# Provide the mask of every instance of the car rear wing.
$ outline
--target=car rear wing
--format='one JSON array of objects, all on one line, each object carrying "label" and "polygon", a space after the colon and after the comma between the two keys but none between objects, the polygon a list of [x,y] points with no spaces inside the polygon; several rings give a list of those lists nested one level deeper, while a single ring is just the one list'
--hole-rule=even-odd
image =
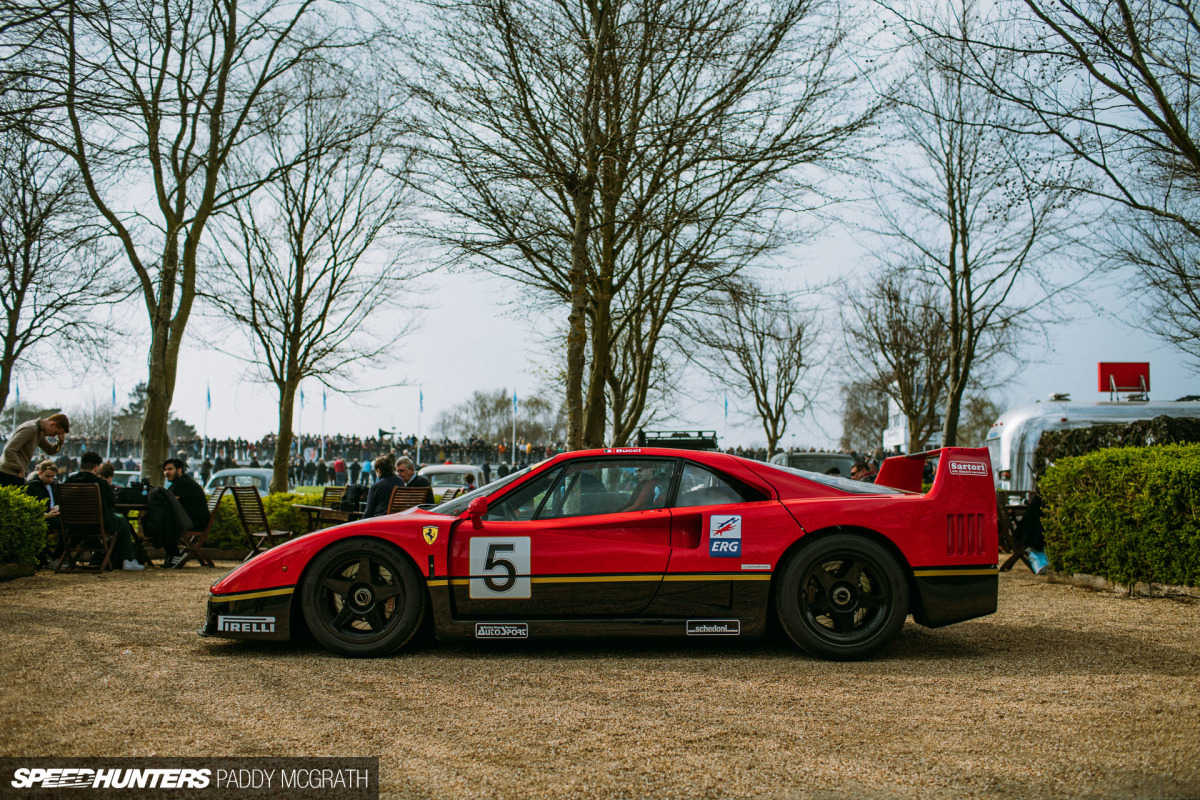
[{"label": "car rear wing", "polygon": [[939,494],[952,484],[994,500],[995,487],[988,450],[984,448],[964,448],[950,447],[913,454],[892,457],[885,460],[875,480],[876,485],[886,486],[920,494],[922,487],[925,463],[931,460],[938,460],[930,495]]}]

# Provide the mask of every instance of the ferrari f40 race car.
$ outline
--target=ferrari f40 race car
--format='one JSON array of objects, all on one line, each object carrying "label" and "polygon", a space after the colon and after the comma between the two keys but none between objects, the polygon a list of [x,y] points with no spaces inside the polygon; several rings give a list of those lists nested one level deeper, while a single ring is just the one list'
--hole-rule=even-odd
[{"label": "ferrari f40 race car", "polygon": [[[531,639],[570,636],[759,636],[774,613],[785,632],[804,650],[824,658],[846,660],[872,656],[896,637],[910,612],[919,624],[936,627],[993,613],[997,605],[997,522],[993,479],[986,449],[953,448],[887,459],[873,485],[718,453],[646,448],[616,448],[564,453],[441,505],[348,523],[295,538],[251,559],[212,586],[203,634],[238,639],[286,640],[305,627],[327,649],[348,656],[380,656],[401,648],[430,618],[436,639]],[[925,460],[938,460],[931,489],[921,492]]]}]

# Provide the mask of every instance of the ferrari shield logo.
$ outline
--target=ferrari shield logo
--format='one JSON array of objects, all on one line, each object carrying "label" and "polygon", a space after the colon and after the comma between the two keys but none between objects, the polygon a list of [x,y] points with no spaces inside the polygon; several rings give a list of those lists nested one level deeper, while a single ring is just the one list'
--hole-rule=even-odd
[{"label": "ferrari shield logo", "polygon": [[422,533],[426,543],[432,545],[435,541],[438,535],[438,528],[435,526],[427,526],[422,529]]}]

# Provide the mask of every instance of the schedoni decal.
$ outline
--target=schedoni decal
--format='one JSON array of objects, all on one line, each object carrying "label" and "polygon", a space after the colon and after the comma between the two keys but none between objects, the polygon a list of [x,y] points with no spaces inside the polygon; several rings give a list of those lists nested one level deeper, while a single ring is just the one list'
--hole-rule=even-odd
[{"label": "schedoni decal", "polygon": [[686,624],[686,635],[740,635],[740,620],[733,619],[731,620],[688,620]]}]

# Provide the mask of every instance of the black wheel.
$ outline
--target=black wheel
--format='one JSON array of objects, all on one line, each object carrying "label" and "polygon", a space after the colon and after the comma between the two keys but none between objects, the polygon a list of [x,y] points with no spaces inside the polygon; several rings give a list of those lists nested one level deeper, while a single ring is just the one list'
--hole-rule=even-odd
[{"label": "black wheel", "polygon": [[419,628],[426,611],[426,596],[419,573],[406,556],[391,545],[373,539],[350,539],[336,543],[320,553],[307,570],[302,589],[302,606],[305,619],[312,634],[327,649],[344,656],[367,657],[385,655],[406,644]]},{"label": "black wheel", "polygon": [[838,534],[816,540],[797,551],[784,566],[777,589],[776,602],[780,622],[793,641],[811,654],[833,660],[855,660],[873,655],[892,641],[901,629],[908,612],[908,587],[900,567],[894,557],[880,545],[862,536]]}]

